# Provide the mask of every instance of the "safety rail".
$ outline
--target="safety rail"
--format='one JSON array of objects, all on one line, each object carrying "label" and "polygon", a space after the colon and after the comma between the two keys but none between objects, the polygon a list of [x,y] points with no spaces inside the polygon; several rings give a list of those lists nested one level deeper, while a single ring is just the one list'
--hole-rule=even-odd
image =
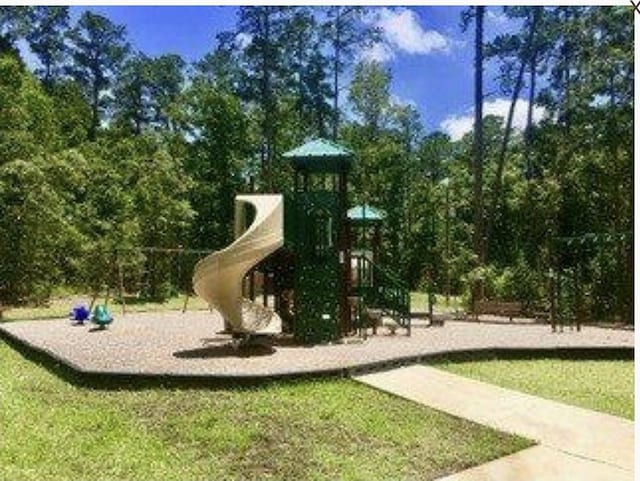
[{"label": "safety rail", "polygon": [[368,308],[381,310],[386,315],[390,317],[400,326],[407,329],[407,334],[410,335],[411,329],[410,300],[410,289],[399,279],[386,269],[374,263],[364,255],[353,255],[351,260],[356,262],[355,276],[352,276],[352,294],[358,298],[358,327],[363,327],[363,311]]}]

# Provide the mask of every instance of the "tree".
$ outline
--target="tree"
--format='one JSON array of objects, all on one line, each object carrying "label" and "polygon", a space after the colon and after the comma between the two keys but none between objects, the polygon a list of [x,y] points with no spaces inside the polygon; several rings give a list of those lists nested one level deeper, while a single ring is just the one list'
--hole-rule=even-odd
[{"label": "tree", "polygon": [[13,56],[5,54],[0,56],[0,165],[9,162],[19,160],[30,160],[36,156],[56,149],[59,138],[53,103],[43,90],[37,80],[23,68],[19,61]]},{"label": "tree", "polygon": [[448,164],[452,159],[454,151],[453,145],[449,136],[443,132],[437,131],[424,136],[419,143],[417,155],[418,156],[419,172],[421,176],[429,177],[434,182],[438,182],[450,175],[448,171]]},{"label": "tree", "polygon": [[390,95],[389,90],[391,79],[390,71],[382,66],[379,62],[362,61],[356,66],[349,94],[349,99],[353,105],[354,111],[362,117],[365,127],[372,137],[378,134],[380,129],[385,122],[385,118],[390,108]]},{"label": "tree", "polygon": [[[189,234],[196,211],[190,206],[189,195],[193,186],[192,180],[185,170],[182,159],[174,157],[163,148],[158,146],[152,137],[140,136],[132,146],[136,156],[130,171],[135,177],[135,186],[132,190],[131,200],[134,207],[133,215],[140,226],[139,244],[146,247],[177,248],[187,245],[189,241]],[[152,299],[164,300],[171,295],[174,288],[184,289],[183,281],[177,278],[175,259],[165,256],[155,256],[151,253],[146,253],[147,272],[144,276],[145,295]],[[172,281],[179,281],[178,285],[172,285]]]},{"label": "tree", "polygon": [[[552,265],[561,277],[567,272],[571,275],[578,305],[593,302],[595,306],[609,306],[598,313],[604,316],[631,320],[628,286],[632,284],[631,265],[630,221],[632,209],[629,197],[619,195],[622,190],[631,191],[632,154],[630,133],[634,130],[630,124],[633,100],[629,88],[633,62],[630,54],[632,25],[631,8],[558,7],[550,12],[550,20],[545,27],[554,36],[553,55],[550,63],[548,85],[540,92],[545,105],[558,120],[535,132],[535,145],[546,174],[557,183],[561,194],[554,228]],[[613,279],[627,279],[623,283]]]},{"label": "tree", "polygon": [[322,51],[322,45],[323,41],[317,21],[312,12],[309,8],[296,8],[291,10],[286,22],[284,31],[285,41],[288,47],[284,53],[284,60],[287,69],[290,74],[286,80],[289,84],[287,89],[295,99],[295,107],[302,129],[307,135],[311,133],[322,137],[326,136],[326,121],[329,117],[331,112],[328,100],[331,94],[331,88],[327,80],[327,70],[328,62]]},{"label": "tree", "polygon": [[17,304],[33,301],[40,303],[46,300],[55,284],[59,283],[61,275],[59,260],[66,251],[65,246],[72,235],[73,228],[63,215],[63,204],[54,187],[49,184],[39,164],[22,160],[14,160],[0,166],[0,259],[0,277],[3,281],[0,285],[0,301],[6,304]]},{"label": "tree", "polygon": [[232,237],[232,232],[234,205],[234,196],[241,186],[242,165],[249,153],[246,141],[247,133],[247,121],[238,99],[227,93],[217,91],[207,82],[196,82],[180,96],[173,122],[190,141],[187,147],[187,158],[186,167],[188,174],[194,179],[194,187],[190,193],[191,204],[196,212],[191,238],[191,245],[199,248],[216,249],[228,244]]},{"label": "tree", "polygon": [[45,85],[50,88],[55,80],[62,74],[67,54],[67,48],[65,44],[65,38],[69,24],[69,8],[65,6],[49,6],[45,7],[34,7],[31,27],[26,37],[31,49],[36,55],[43,67],[37,71]]},{"label": "tree", "polygon": [[331,87],[327,80],[327,59],[321,54],[319,45],[316,45],[307,64],[301,73],[301,81],[303,92],[301,98],[301,102],[311,118],[311,123],[315,128],[315,132],[319,137],[327,137],[327,124],[332,112],[331,106],[328,100],[331,95]]},{"label": "tree", "polygon": [[89,99],[92,110],[92,123],[90,133],[90,138],[94,139],[100,124],[102,111],[108,102],[104,94],[113,84],[114,80],[129,49],[126,39],[126,31],[124,26],[114,24],[107,18],[89,11],[85,11],[69,34],[71,45],[71,56],[73,61],[71,69],[73,76],[84,88]]},{"label": "tree", "polygon": [[261,6],[257,7],[241,7],[239,11],[238,30],[244,34],[250,36],[250,40],[242,52],[242,57],[245,63],[248,74],[246,78],[248,99],[257,101],[261,111],[260,127],[263,145],[261,149],[261,158],[262,174],[266,182],[267,191],[272,189],[272,182],[270,168],[277,151],[276,141],[278,126],[278,104],[276,100],[276,93],[283,87],[283,80],[282,69],[284,64],[283,60],[284,34],[291,7]]},{"label": "tree", "polygon": [[182,57],[176,54],[165,54],[149,60],[149,73],[148,86],[150,98],[150,105],[152,113],[152,119],[154,123],[166,129],[171,129],[171,125],[168,111],[172,103],[176,101],[183,88],[185,80],[185,76],[184,72],[186,65]]},{"label": "tree", "polygon": [[53,111],[60,132],[61,148],[74,148],[79,146],[88,140],[92,122],[92,112],[91,107],[87,101],[82,89],[77,83],[70,79],[57,81],[49,91],[49,96],[53,102]]},{"label": "tree", "polygon": [[33,7],[1,6],[0,9],[0,54],[9,53],[19,59],[19,54],[17,49],[16,42],[22,37],[28,29],[31,13]]},{"label": "tree", "polygon": [[245,46],[238,39],[238,35],[233,32],[222,32],[216,35],[217,44],[215,50],[206,54],[203,58],[196,62],[194,66],[195,72],[193,76],[196,80],[201,81],[205,80],[214,85],[217,89],[243,97],[243,86],[247,83],[246,74],[242,67],[240,58],[241,53]]},{"label": "tree", "polygon": [[417,147],[424,133],[424,129],[421,121],[420,114],[414,105],[397,103],[392,103],[390,109],[389,115],[391,124],[399,133],[402,139],[403,144],[407,153],[413,152]]},{"label": "tree", "polygon": [[473,169],[474,185],[473,195],[474,203],[474,249],[478,258],[479,266],[485,265],[486,257],[485,220],[484,213],[483,186],[484,143],[483,130],[483,104],[484,100],[483,91],[483,24],[485,7],[479,6],[474,8],[475,22],[475,65],[474,100],[475,104]]},{"label": "tree", "polygon": [[137,53],[126,60],[119,74],[115,88],[115,116],[116,122],[132,129],[133,133],[140,135],[145,127],[150,121],[152,117],[150,102],[149,88],[151,73],[151,66],[150,59],[141,53]]},{"label": "tree", "polygon": [[339,79],[347,64],[353,57],[356,51],[369,45],[373,42],[377,41],[379,32],[374,28],[363,23],[363,19],[368,11],[365,7],[353,6],[331,6],[326,8],[325,14],[327,19],[324,25],[331,52],[329,60],[331,66],[333,78],[333,112],[332,133],[333,139],[337,140],[340,121],[339,99],[340,93]]},{"label": "tree", "polygon": [[115,109],[117,122],[132,128],[136,135],[141,134],[144,128],[154,126],[167,130],[171,127],[169,119],[169,109],[180,93],[183,88],[185,63],[179,55],[167,54],[153,59],[139,52],[125,61],[115,87]]},{"label": "tree", "polygon": [[[535,39],[541,7],[505,7],[505,12],[511,17],[526,17],[524,32],[524,39],[517,35],[500,35],[489,46],[490,55],[497,55],[502,60],[501,77],[503,87],[511,87],[511,100],[505,126],[497,163],[497,167],[486,218],[486,248],[488,251],[490,245],[498,207],[501,199],[503,180],[507,152],[511,135],[516,104],[520,98],[520,94],[523,85],[525,70],[528,65],[531,69],[530,94],[529,98],[527,132],[531,131],[535,85],[536,66]],[[514,61],[518,64],[515,80],[511,76]],[[528,158],[525,164],[529,165]],[[510,57],[516,57],[513,61]]]}]

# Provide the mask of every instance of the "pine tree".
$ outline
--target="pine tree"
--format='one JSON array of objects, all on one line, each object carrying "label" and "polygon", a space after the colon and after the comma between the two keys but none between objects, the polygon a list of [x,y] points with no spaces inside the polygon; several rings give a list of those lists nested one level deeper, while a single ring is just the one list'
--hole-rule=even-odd
[{"label": "pine tree", "polygon": [[92,122],[90,137],[95,138],[97,131],[100,126],[102,110],[108,105],[108,100],[103,94],[111,88],[129,49],[129,45],[126,41],[126,31],[124,26],[114,24],[107,18],[86,10],[70,33],[72,65],[71,70],[72,75],[83,87],[89,99],[92,110]]},{"label": "pine tree", "polygon": [[64,6],[50,6],[48,7],[34,7],[31,28],[26,37],[31,49],[37,56],[42,66],[37,72],[48,89],[63,73],[68,51],[65,40],[69,25],[69,8]]}]

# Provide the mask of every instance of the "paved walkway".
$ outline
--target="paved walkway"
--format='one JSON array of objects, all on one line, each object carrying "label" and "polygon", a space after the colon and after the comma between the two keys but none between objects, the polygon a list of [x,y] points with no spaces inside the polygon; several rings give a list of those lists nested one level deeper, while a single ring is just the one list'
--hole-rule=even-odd
[{"label": "paved walkway", "polygon": [[96,331],[90,326],[73,326],[67,319],[27,321],[0,323],[0,331],[36,349],[43,351],[81,372],[108,374],[221,377],[246,377],[277,376],[318,373],[344,373],[359,368],[400,361],[414,362],[418,358],[437,354],[468,350],[489,349],[620,348],[633,348],[635,332],[587,327],[580,332],[570,331],[554,334],[548,325],[508,325],[456,322],[446,322],[444,327],[427,328],[417,322],[409,338],[400,328],[395,336],[387,335],[384,327],[379,334],[364,341],[355,339],[356,344],[337,344],[306,346],[295,345],[285,339],[277,340],[272,351],[254,352],[235,351],[229,347],[230,336],[215,334],[223,328],[222,318],[216,313],[197,311],[184,314],[177,312],[147,313],[120,315],[114,312],[115,320],[105,331]]},{"label": "paved walkway", "polygon": [[516,434],[537,441],[540,445],[466,471],[445,478],[440,481],[565,481],[571,479],[583,481],[633,481],[634,455],[634,422],[610,415],[576,407],[499,387],[425,366],[416,365],[388,371],[356,376],[356,380],[431,407],[502,431]]}]

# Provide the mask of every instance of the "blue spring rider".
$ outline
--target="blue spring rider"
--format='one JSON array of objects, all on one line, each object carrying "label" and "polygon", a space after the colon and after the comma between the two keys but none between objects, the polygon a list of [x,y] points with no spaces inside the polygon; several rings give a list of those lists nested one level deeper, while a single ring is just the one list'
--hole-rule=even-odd
[{"label": "blue spring rider", "polygon": [[83,304],[78,304],[71,309],[70,315],[70,319],[77,324],[82,325],[88,320],[90,316],[90,312],[88,308]]},{"label": "blue spring rider", "polygon": [[104,329],[114,320],[110,313],[106,305],[99,305],[94,308],[93,314],[91,317],[91,321],[99,326],[100,329]]}]

